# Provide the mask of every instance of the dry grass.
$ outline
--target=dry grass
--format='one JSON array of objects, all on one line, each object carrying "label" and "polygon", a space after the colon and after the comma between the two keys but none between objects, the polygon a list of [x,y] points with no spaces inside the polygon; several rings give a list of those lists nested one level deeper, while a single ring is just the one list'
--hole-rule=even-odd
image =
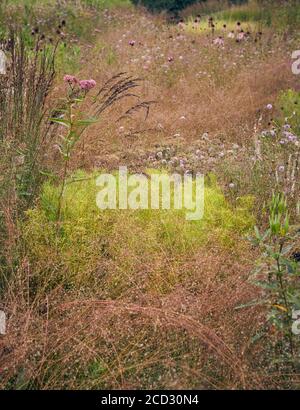
[{"label": "dry grass", "polygon": [[[251,355],[255,350],[250,342],[261,320],[257,307],[242,312],[233,310],[235,306],[245,299],[253,296],[253,288],[246,283],[247,264],[236,262],[236,255],[231,257],[221,252],[216,259],[215,253],[198,254],[184,269],[189,270],[189,280],[164,297],[136,294],[121,300],[101,300],[96,297],[90,298],[71,292],[68,296],[59,288],[45,296],[39,295],[29,306],[26,282],[26,277],[30,276],[30,267],[25,260],[19,275],[20,281],[11,286],[5,310],[9,313],[9,325],[7,337],[1,339],[2,349],[2,386],[18,388],[32,387],[43,388],[191,388],[263,388],[265,374],[251,365]],[[215,266],[210,266],[213,257]]]},{"label": "dry grass", "polygon": [[[179,134],[184,144],[192,145],[197,142],[204,132],[208,132],[214,138],[220,138],[224,141],[248,145],[253,142],[253,128],[258,116],[257,112],[267,104],[275,101],[279,92],[295,84],[295,78],[290,71],[290,56],[294,44],[266,29],[260,42],[254,42],[255,32],[250,40],[239,43],[226,38],[224,49],[213,45],[210,31],[201,34],[186,32],[174,26],[165,26],[160,19],[131,12],[128,16],[122,12],[122,21],[116,12],[114,18],[118,22],[116,28],[100,36],[98,44],[83,57],[83,61],[89,61],[89,65],[79,72],[84,77],[92,76],[101,84],[111,75],[122,70],[145,79],[141,93],[146,99],[158,101],[146,123],[141,115],[129,124],[115,121],[120,113],[124,111],[125,106],[120,105],[119,110],[114,112],[113,117],[109,114],[99,125],[94,127],[85,138],[85,148],[84,165],[92,167],[97,163],[97,157],[127,150],[145,150],[164,140],[174,140],[173,135]],[[131,40],[136,41],[134,46],[128,45]],[[58,87],[57,94],[62,91]],[[174,59],[169,63],[168,58]]]}]

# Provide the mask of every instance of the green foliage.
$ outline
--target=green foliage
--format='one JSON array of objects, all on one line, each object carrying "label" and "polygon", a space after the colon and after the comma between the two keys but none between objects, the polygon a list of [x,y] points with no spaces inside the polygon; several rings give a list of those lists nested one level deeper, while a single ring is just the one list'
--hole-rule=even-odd
[{"label": "green foliage", "polygon": [[[181,280],[180,264],[202,247],[213,241],[223,247],[238,248],[240,243],[235,240],[236,236],[245,234],[255,224],[250,210],[254,202],[249,198],[242,198],[235,210],[230,206],[215,182],[207,182],[205,193],[205,208],[204,219],[197,221],[186,221],[185,210],[110,210],[100,211],[96,205],[96,195],[98,191],[95,181],[98,174],[87,174],[79,170],[66,184],[61,211],[61,220],[59,234],[57,230],[56,214],[61,188],[48,181],[44,186],[39,206],[27,212],[27,220],[23,226],[25,245],[33,265],[36,269],[32,279],[32,287],[51,286],[62,282],[66,287],[81,285],[95,287],[111,297],[118,297],[137,281],[141,281],[140,287],[164,293]],[[142,270],[144,274],[140,277]]]},{"label": "green foliage", "polygon": [[300,18],[300,6],[298,1],[294,0],[289,0],[283,3],[284,5],[279,2],[275,7],[272,1],[261,1],[254,0],[241,5],[224,10],[216,13],[216,17],[229,21],[251,22],[251,21],[260,23],[267,26],[271,26],[275,28],[279,31],[284,31],[287,27],[295,29],[299,26]]},{"label": "green foliage", "polygon": [[141,5],[147,8],[151,11],[159,12],[165,10],[169,12],[177,12],[192,4],[197,2],[197,0],[132,0],[133,4],[137,5]]},{"label": "green foliage", "polygon": [[280,123],[282,124],[289,123],[293,131],[298,135],[300,135],[300,92],[291,89],[281,92],[278,98],[278,108],[280,108],[282,114],[279,119]]},{"label": "green foliage", "polygon": [[260,304],[265,304],[268,308],[267,318],[271,326],[275,327],[277,331],[276,335],[277,341],[281,343],[281,351],[286,359],[295,365],[298,362],[297,353],[299,357],[299,341],[292,332],[293,326],[294,312],[300,309],[300,289],[299,282],[300,268],[299,263],[292,258],[291,254],[295,246],[296,240],[300,237],[298,229],[294,234],[289,224],[289,218],[287,204],[286,200],[283,194],[274,194],[269,209],[269,228],[263,233],[259,232],[258,228],[255,228],[255,238],[252,242],[261,249],[261,257],[253,274],[254,283],[263,290],[263,295],[261,300],[256,302]]}]

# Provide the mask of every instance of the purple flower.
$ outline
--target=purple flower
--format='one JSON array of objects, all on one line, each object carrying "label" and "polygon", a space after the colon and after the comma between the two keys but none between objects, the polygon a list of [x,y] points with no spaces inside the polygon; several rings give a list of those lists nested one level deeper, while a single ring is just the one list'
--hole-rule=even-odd
[{"label": "purple flower", "polygon": [[88,80],[83,80],[79,81],[79,85],[81,89],[89,91],[90,90],[96,86],[96,81],[92,79]]},{"label": "purple flower", "polygon": [[295,135],[291,134],[288,136],[288,140],[291,142],[295,142],[297,139],[297,137]]},{"label": "purple flower", "polygon": [[71,75],[65,75],[63,79],[64,81],[65,82],[71,85],[75,85],[78,84],[78,80],[75,76]]},{"label": "purple flower", "polygon": [[280,172],[284,172],[285,168],[283,165],[281,165],[278,167],[278,171]]},{"label": "purple flower", "polygon": [[273,105],[271,104],[267,104],[266,108],[269,110],[272,110],[273,109]]}]

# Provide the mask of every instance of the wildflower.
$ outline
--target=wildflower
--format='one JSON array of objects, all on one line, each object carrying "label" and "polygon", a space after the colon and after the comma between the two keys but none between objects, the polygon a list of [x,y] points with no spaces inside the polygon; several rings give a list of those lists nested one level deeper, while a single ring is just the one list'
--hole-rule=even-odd
[{"label": "wildflower", "polygon": [[64,81],[64,82],[74,85],[78,84],[78,80],[75,76],[71,75],[65,75],[63,79]]},{"label": "wildflower", "polygon": [[231,189],[234,189],[235,188],[235,184],[233,183],[231,183],[227,186]]},{"label": "wildflower", "polygon": [[202,138],[202,139],[207,140],[209,139],[209,135],[207,132],[203,133]]},{"label": "wildflower", "polygon": [[219,38],[214,39],[213,44],[219,46],[224,46],[224,39],[221,37],[217,37]]},{"label": "wildflower", "polygon": [[284,173],[285,167],[282,165],[281,165],[278,167],[278,171],[282,173],[283,171]]},{"label": "wildflower", "polygon": [[284,124],[283,129],[286,131],[290,129],[292,127],[288,124]]},{"label": "wildflower", "polygon": [[237,39],[238,41],[242,41],[245,37],[245,36],[244,32],[240,32],[239,34],[238,32]]},{"label": "wildflower", "polygon": [[90,90],[96,86],[96,81],[92,79],[88,80],[81,80],[79,83],[80,88],[83,90],[89,91]]},{"label": "wildflower", "polygon": [[174,58],[171,56],[168,57],[168,62],[170,62],[174,61]]},{"label": "wildflower", "polygon": [[131,40],[129,43],[129,45],[133,47],[135,44],[135,40]]},{"label": "wildflower", "polygon": [[234,39],[235,37],[234,31],[230,31],[232,32],[229,32],[227,37],[231,39]]},{"label": "wildflower", "polygon": [[267,104],[266,108],[269,110],[272,110],[273,109],[273,105],[271,104]]},{"label": "wildflower", "polygon": [[294,135],[290,133],[288,136],[288,140],[289,142],[293,142],[297,141],[297,136]]}]

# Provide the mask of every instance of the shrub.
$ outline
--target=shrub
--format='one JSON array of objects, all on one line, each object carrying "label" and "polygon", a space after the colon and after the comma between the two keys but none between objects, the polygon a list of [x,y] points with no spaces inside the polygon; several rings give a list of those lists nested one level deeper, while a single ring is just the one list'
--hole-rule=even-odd
[{"label": "shrub", "polygon": [[132,0],[133,4],[137,5],[141,5],[144,6],[151,11],[159,12],[165,10],[169,12],[177,12],[194,3],[199,2],[196,0]]}]

